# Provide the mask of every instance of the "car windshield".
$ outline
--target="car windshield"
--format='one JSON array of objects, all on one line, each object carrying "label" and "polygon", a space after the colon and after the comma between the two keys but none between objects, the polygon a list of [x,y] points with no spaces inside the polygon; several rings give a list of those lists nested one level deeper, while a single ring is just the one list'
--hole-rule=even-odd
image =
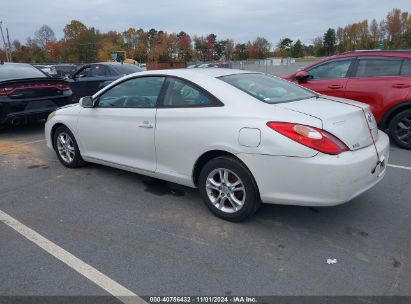
[{"label": "car windshield", "polygon": [[237,74],[219,77],[222,80],[260,100],[267,103],[272,104],[287,102],[310,98],[317,96],[315,93],[300,87],[289,82],[270,75],[262,74],[257,74],[246,73],[242,74]]},{"label": "car windshield", "polygon": [[127,64],[121,64],[117,65],[114,65],[112,66],[114,70],[120,74],[129,74],[137,72],[141,72],[142,70],[141,68],[135,65]]},{"label": "car windshield", "polygon": [[24,64],[4,64],[0,65],[0,81],[9,80],[29,78],[46,78],[47,76],[36,68],[30,65]]}]

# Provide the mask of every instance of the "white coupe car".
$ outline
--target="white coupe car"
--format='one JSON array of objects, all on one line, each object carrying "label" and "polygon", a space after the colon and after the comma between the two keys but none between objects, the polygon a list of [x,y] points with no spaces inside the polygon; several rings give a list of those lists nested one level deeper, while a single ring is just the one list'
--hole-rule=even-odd
[{"label": "white coupe car", "polygon": [[216,215],[227,220],[238,221],[251,216],[262,203],[314,206],[330,206],[347,202],[377,184],[384,176],[389,154],[389,140],[386,134],[378,130],[375,120],[368,105],[348,100],[320,95],[284,80],[265,74],[225,69],[182,69],[178,70],[148,71],[129,75],[114,82],[91,97],[83,97],[78,104],[61,108],[49,115],[45,128],[47,145],[56,152],[59,159],[65,167],[76,168],[87,162],[98,163],[192,187],[198,187],[207,206]]}]

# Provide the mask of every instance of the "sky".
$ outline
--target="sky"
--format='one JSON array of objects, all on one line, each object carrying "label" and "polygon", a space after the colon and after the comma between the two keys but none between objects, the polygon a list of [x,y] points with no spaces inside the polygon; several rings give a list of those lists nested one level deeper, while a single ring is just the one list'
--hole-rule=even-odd
[{"label": "sky", "polygon": [[411,13],[411,0],[291,0],[285,1],[271,0],[89,0],[0,0],[0,20],[9,30],[11,41],[17,39],[23,42],[45,23],[54,30],[57,39],[63,38],[63,27],[72,20],[79,20],[89,27],[94,27],[103,32],[111,30],[122,32],[130,27],[148,29],[153,28],[171,33],[183,30],[191,35],[206,35],[210,33],[216,34],[218,39],[232,38],[237,42],[243,42],[252,41],[258,36],[266,38],[275,45],[282,37],[289,37],[295,41],[299,39],[306,44],[311,44],[314,37],[321,36],[329,28],[335,28],[366,19],[370,20],[375,18],[379,21],[386,16],[387,12],[394,8],[398,8]]}]

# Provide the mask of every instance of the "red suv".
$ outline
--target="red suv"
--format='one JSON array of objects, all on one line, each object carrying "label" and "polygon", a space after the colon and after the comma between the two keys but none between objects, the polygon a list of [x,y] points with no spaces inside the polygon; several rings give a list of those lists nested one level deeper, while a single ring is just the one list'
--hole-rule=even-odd
[{"label": "red suv", "polygon": [[411,51],[356,51],[330,57],[302,69],[291,75],[284,77],[286,79],[323,94],[355,100],[369,104],[373,112],[381,130],[388,132],[393,141],[399,146],[406,149],[411,149]]}]

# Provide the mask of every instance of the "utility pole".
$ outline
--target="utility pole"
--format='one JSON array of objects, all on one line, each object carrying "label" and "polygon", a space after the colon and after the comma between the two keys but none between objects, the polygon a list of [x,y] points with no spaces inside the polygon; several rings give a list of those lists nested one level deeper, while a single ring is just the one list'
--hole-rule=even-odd
[{"label": "utility pole", "polygon": [[6,28],[6,32],[8,45],[9,55],[9,61],[12,62],[12,50],[10,41],[9,37],[9,33],[8,28]]},{"label": "utility pole", "polygon": [[8,51],[8,49],[4,36],[2,28],[2,21],[0,21],[0,31],[2,36],[3,44],[4,42],[4,47],[6,54],[6,58],[9,63],[10,61]]}]

